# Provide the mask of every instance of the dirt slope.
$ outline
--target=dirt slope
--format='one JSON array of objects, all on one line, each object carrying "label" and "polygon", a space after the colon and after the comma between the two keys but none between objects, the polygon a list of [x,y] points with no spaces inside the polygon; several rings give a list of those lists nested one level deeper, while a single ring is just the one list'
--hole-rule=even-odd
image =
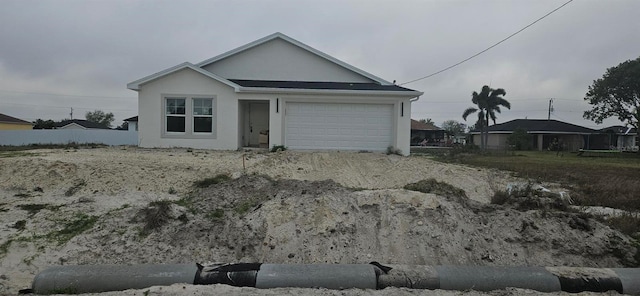
[{"label": "dirt slope", "polygon": [[[442,264],[619,267],[636,263],[633,257],[636,251],[627,237],[593,220],[577,214],[544,210],[519,211],[509,207],[484,204],[495,188],[502,188],[513,179],[505,173],[438,163],[422,157],[403,157],[364,153],[255,153],[101,148],[97,149],[34,151],[32,155],[0,159],[0,293],[13,293],[28,286],[37,272],[52,264],[231,262],[306,263],[362,263],[377,261],[392,264]],[[473,200],[401,189],[405,184],[432,177],[463,189]],[[178,293],[183,289],[195,295],[204,291],[237,294],[269,295],[275,291],[254,291],[222,286],[208,288],[174,286],[151,289],[155,293]],[[231,175],[233,179],[203,188],[194,188],[192,182],[221,173]],[[286,292],[334,295],[334,291],[318,290],[301,292],[291,289]],[[375,291],[351,291],[349,295],[377,295]],[[397,290],[397,294],[416,295],[430,292]],[[524,290],[504,290],[502,295],[518,295]],[[164,218],[151,219],[151,214],[163,209]]]}]

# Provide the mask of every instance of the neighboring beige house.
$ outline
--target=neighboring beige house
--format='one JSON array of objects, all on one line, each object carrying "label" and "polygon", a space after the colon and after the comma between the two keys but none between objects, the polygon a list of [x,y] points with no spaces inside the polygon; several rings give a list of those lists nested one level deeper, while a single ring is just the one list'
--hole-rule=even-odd
[{"label": "neighboring beige house", "polygon": [[184,63],[129,83],[127,87],[138,92],[139,116],[139,145],[143,147],[186,147],[206,149],[234,150],[244,147],[258,147],[261,133],[268,134],[268,147],[279,145],[298,150],[351,150],[384,151],[390,146],[401,150],[404,155],[409,155],[411,104],[422,92],[401,87],[336,59],[311,47],[280,33],[276,33],[196,64]]},{"label": "neighboring beige house", "polygon": [[0,130],[28,130],[33,128],[33,124],[30,122],[20,119],[3,114],[0,113]]},{"label": "neighboring beige house", "polygon": [[426,138],[427,146],[435,146],[440,144],[444,144],[446,131],[438,127],[433,124],[419,121],[411,119],[411,145],[421,145]]},{"label": "neighboring beige house", "polygon": [[[488,127],[488,138],[487,147],[490,149],[508,149],[507,138],[515,130],[519,128],[526,130],[531,137],[531,147],[536,150],[543,150],[548,149],[553,141],[556,140],[564,145],[564,149],[570,151],[576,151],[580,149],[588,149],[589,139],[592,134],[596,133],[595,130],[573,124],[555,120],[539,119],[516,119],[504,123],[492,125]],[[470,132],[473,144],[480,145],[481,141],[480,136],[480,131],[476,130]]]}]

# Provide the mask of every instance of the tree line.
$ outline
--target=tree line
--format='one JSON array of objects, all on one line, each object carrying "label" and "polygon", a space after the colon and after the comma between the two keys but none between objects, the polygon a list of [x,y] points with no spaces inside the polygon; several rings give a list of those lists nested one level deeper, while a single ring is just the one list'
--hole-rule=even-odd
[{"label": "tree line", "polygon": [[[111,128],[114,120],[114,114],[110,112],[106,113],[100,110],[94,110],[96,111],[85,112],[85,120],[96,123],[101,126],[107,128]],[[64,122],[70,119],[64,119],[59,121],[55,121],[51,119],[46,120],[38,119],[33,122],[33,129],[52,129]],[[118,129],[126,129],[128,124],[126,122],[119,126],[118,125]]]}]

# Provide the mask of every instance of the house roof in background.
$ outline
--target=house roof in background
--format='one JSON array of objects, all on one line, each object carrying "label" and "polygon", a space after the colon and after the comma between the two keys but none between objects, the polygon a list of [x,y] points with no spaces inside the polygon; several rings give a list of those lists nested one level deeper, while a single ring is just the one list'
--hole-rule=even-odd
[{"label": "house roof in background", "polygon": [[623,135],[628,134],[633,135],[637,134],[637,132],[635,128],[631,128],[619,125],[615,125],[617,126],[611,126],[598,130],[601,132],[605,132],[605,133],[610,131],[619,134]]},{"label": "house roof in background", "polygon": [[97,123],[86,120],[78,119],[73,119],[71,120],[65,120],[57,124],[56,125],[57,128],[61,128],[66,126],[68,125],[75,124],[83,127],[89,129],[111,129]]},{"label": "house roof in background", "polygon": [[10,116],[0,113],[0,123],[4,123],[23,124],[27,124],[32,125],[32,123],[27,121]]},{"label": "house roof in background", "polygon": [[306,81],[283,81],[261,80],[252,80],[230,79],[229,80],[243,87],[275,88],[292,89],[321,89],[344,90],[360,90],[383,91],[400,91],[415,92],[413,90],[395,85],[383,85],[375,83],[363,83],[341,82],[328,82]]},{"label": "house roof in background", "polygon": [[[519,128],[526,130],[530,133],[561,133],[584,134],[591,134],[597,132],[596,130],[577,125],[556,120],[536,119],[516,119],[504,123],[492,125],[488,127],[488,131],[496,133],[505,132],[511,132]],[[475,130],[471,133],[479,133],[479,130]]]},{"label": "house roof in background", "polygon": [[434,125],[429,123],[425,123],[415,120],[411,119],[411,130],[442,130],[442,129]]},{"label": "house roof in background", "polygon": [[138,116],[134,116],[129,118],[123,120],[123,121],[132,122],[137,122],[138,120]]}]

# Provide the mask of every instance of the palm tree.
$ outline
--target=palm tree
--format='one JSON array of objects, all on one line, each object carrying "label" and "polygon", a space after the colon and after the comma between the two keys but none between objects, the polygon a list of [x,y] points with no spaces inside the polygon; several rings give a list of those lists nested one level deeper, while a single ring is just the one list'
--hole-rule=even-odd
[{"label": "palm tree", "polygon": [[478,120],[475,126],[481,130],[481,148],[486,149],[488,138],[488,132],[487,128],[489,124],[489,118],[495,123],[496,119],[496,113],[501,113],[501,106],[510,109],[510,103],[501,96],[507,95],[506,94],[505,90],[501,88],[497,89],[493,89],[485,85],[482,89],[480,93],[474,91],[472,94],[472,102],[478,107],[470,107],[464,111],[462,117],[465,121],[468,116],[473,113],[478,112]]}]

